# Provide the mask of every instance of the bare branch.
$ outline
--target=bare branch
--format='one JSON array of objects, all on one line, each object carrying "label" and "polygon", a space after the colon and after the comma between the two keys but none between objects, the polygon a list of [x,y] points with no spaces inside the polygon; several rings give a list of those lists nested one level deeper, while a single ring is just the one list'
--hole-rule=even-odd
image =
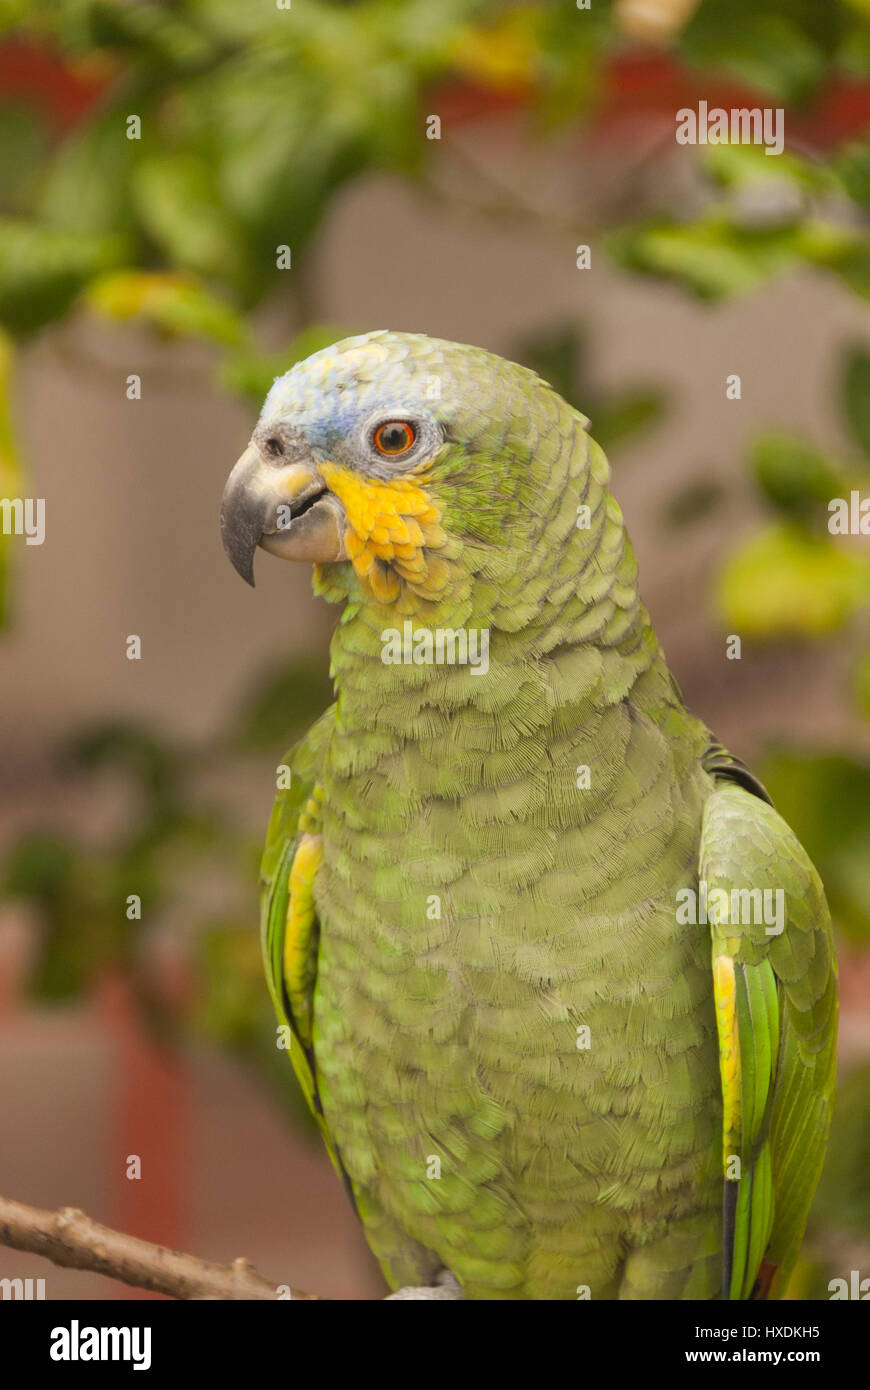
[{"label": "bare branch", "polygon": [[126,1284],[186,1300],[276,1300],[280,1296],[295,1300],[315,1300],[318,1296],[265,1281],[245,1258],[238,1258],[229,1266],[220,1265],[127,1235],[94,1222],[79,1209],[68,1207],[52,1213],[0,1197],[0,1245],[42,1256],[58,1265],[98,1273]]}]

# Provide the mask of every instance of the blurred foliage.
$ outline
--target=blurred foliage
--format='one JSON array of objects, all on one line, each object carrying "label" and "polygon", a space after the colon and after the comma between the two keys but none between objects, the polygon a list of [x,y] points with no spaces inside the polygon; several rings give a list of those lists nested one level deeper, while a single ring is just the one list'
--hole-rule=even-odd
[{"label": "blurred foliage", "polygon": [[825,165],[788,149],[772,158],[761,145],[735,144],[699,146],[701,163],[706,175],[705,205],[691,220],[674,215],[651,218],[613,230],[605,241],[616,262],[629,269],[673,280],[703,299],[714,300],[755,289],[774,275],[803,265],[837,274],[858,294],[870,298],[870,244],[863,218],[859,222],[855,205],[866,208],[868,146],[855,144]]},{"label": "blurred foliage", "polygon": [[180,273],[145,273],[137,271],[110,272],[93,280],[83,296],[83,303],[99,316],[116,321],[137,319],[170,336],[194,335],[221,345],[238,347],[248,343],[248,335],[244,323],[218,298],[190,277]]},{"label": "blurred foliage", "polygon": [[234,745],[244,751],[279,751],[289,738],[305,733],[312,716],[321,713],[333,700],[333,688],[328,673],[328,661],[305,665],[297,662],[277,666],[266,673],[254,683],[241,707],[233,733]]},{"label": "blurred foliage", "polygon": [[[864,347],[849,347],[842,358],[838,395],[843,409],[845,432],[851,435],[860,452],[846,460],[836,458],[803,437],[771,430],[758,437],[749,451],[748,468],[751,482],[778,518],[739,544],[723,565],[718,584],[718,603],[724,626],[751,641],[819,641],[834,637],[846,641],[852,653],[849,687],[843,693],[858,714],[870,719],[870,648],[867,644],[870,609],[870,548],[863,537],[833,535],[829,528],[831,499],[868,495],[870,464],[868,408],[870,357]],[[839,753],[792,746],[773,751],[759,769],[776,805],[809,852],[822,877],[835,922],[850,941],[866,947],[870,939],[870,766],[850,749]],[[870,1126],[870,1111],[865,1105],[864,1118]]]},{"label": "blurred foliage", "polygon": [[673,530],[689,527],[709,517],[725,498],[726,490],[722,483],[712,478],[699,478],[682,487],[665,502],[661,514],[664,524]]},{"label": "blurred foliage", "polygon": [[[171,6],[106,0],[8,0],[0,31],[62,52],[73,74],[94,85],[95,99],[63,139],[49,138],[43,113],[12,103],[2,109],[13,158],[0,196],[13,263],[0,278],[0,321],[22,333],[56,319],[97,273],[109,267],[186,272],[216,287],[238,319],[236,342],[244,341],[247,311],[268,296],[290,292],[276,263],[276,247],[288,245],[304,275],[305,253],[340,188],[372,168],[415,180],[427,172],[426,105],[446,79],[525,101],[539,133],[579,116],[593,116],[606,98],[607,65],[625,46],[618,12],[605,0],[580,13],[573,0],[504,4],[489,0],[297,0],[290,11],[227,0],[180,0]],[[624,265],[675,277],[702,294],[723,294],[749,286],[801,258],[853,276],[867,289],[867,243],[856,228],[826,215],[825,200],[865,202],[870,184],[867,147],[860,144],[821,166],[791,151],[772,161],[756,146],[707,147],[711,203],[700,217],[616,230],[610,246]],[[867,16],[860,5],[842,0],[703,0],[672,44],[676,57],[711,78],[736,77],[790,107],[810,103],[836,75],[867,76],[870,66]],[[760,186],[766,192],[760,220],[752,205]],[[770,189],[783,207],[770,217]],[[130,117],[142,127],[127,139]],[[21,293],[22,281],[39,291]]]},{"label": "blurred foliage", "polygon": [[846,753],[814,753],[808,750],[783,748],[770,752],[759,769],[762,779],[778,809],[810,853],[824,883],[833,916],[848,938],[858,945],[870,942],[870,764],[861,764]]},{"label": "blurred foliage", "polygon": [[868,649],[860,655],[855,664],[854,675],[854,692],[856,703],[860,713],[866,718],[870,720],[870,646]]},{"label": "blurred foliage", "polygon": [[0,321],[12,333],[22,333],[60,317],[66,312],[84,285],[109,266],[120,261],[122,254],[122,243],[116,238],[91,235],[52,226],[32,225],[3,218],[0,222]]},{"label": "blurred foliage", "polygon": [[345,336],[351,336],[355,330],[334,324],[317,324],[304,329],[294,337],[286,349],[278,353],[262,354],[253,349],[225,359],[221,371],[221,383],[234,393],[247,398],[255,408],[259,409],[275,378],[285,373],[297,362]]},{"label": "blurred foliage", "polygon": [[[191,804],[183,789],[189,774],[189,752],[169,746],[142,729],[112,724],[92,729],[60,750],[60,764],[74,784],[82,777],[112,776],[125,790],[126,812],[106,843],[93,845],[58,828],[26,835],[13,849],[5,866],[4,893],[31,902],[40,924],[40,951],[30,986],[36,998],[66,998],[77,994],[108,968],[121,969],[138,979],[137,949],[143,921],[153,919],[170,897],[167,857],[183,846],[185,862],[192,868],[200,854],[220,846],[223,854],[231,843],[216,813]],[[138,896],[144,917],[128,916],[125,909],[129,895]]]},{"label": "blurred foliage", "polygon": [[724,625],[752,639],[816,638],[839,631],[870,606],[870,548],[859,539],[832,531],[832,504],[837,498],[847,503],[856,491],[860,497],[870,496],[870,395],[870,354],[862,347],[852,347],[844,354],[838,395],[843,405],[844,422],[862,452],[848,461],[833,458],[806,438],[772,430],[759,435],[750,451],[748,466],[752,483],[779,517],[758,534],[739,544],[727,561],[719,578],[718,603]]},{"label": "blurred foliage", "polygon": [[847,356],[842,386],[842,395],[847,423],[858,446],[863,452],[863,472],[870,477],[870,352],[862,348],[855,348]]},{"label": "blurred foliage", "polygon": [[703,0],[681,35],[680,50],[690,61],[708,72],[724,72],[784,103],[795,104],[808,101],[832,73],[838,70],[864,76],[870,75],[870,47],[866,25],[867,15],[864,0],[819,3],[815,0],[727,0]]},{"label": "blurred foliage", "polygon": [[[59,765],[70,793],[103,778],[103,792],[121,796],[122,807],[106,836],[95,840],[64,828],[64,822],[22,835],[7,854],[0,875],[0,895],[29,904],[37,929],[38,950],[25,988],[35,1000],[62,1002],[76,998],[109,972],[121,972],[131,985],[145,1020],[162,1042],[177,1043],[191,1031],[244,1056],[273,1083],[297,1118],[307,1117],[304,1102],[283,1054],[275,1046],[275,1018],[263,980],[254,889],[269,806],[264,806],[263,831],[253,837],[241,825],[232,799],[205,790],[215,767],[240,767],[242,758],[267,751],[274,768],[288,743],[300,737],[332,697],[324,659],[308,658],[277,667],[255,686],[226,727],[209,743],[170,743],[147,728],[114,722],[89,728],[59,749]],[[152,930],[181,906],[185,912],[182,953],[187,978],[182,992],[168,990],[146,948]],[[190,899],[192,883],[218,882],[226,908],[219,913]],[[131,895],[139,899],[142,915],[126,910]]]},{"label": "blurred foliage", "polygon": [[[840,1233],[859,1235],[870,1243],[870,1066],[863,1066],[843,1079],[838,1090],[828,1157],[814,1209],[814,1226]],[[870,1277],[870,1271],[864,1269],[864,1277]]]},{"label": "blurred foliage", "polygon": [[[259,404],[274,377],[343,330],[318,322],[312,289],[312,244],[337,196],[349,182],[373,170],[424,183],[441,197],[427,174],[437,148],[426,140],[426,116],[458,82],[527,108],[531,131],[543,139],[567,121],[599,121],[610,110],[609,73],[625,52],[622,11],[605,0],[579,12],[573,0],[505,4],[484,0],[297,0],[291,10],[219,0],[130,5],[119,0],[8,0],[0,18],[0,36],[58,56],[57,78],[77,84],[76,117],[55,123],[36,102],[12,95],[0,104],[0,135],[7,136],[0,181],[0,327],[24,337],[80,307],[110,321],[139,320],[164,336],[196,336],[215,347],[222,386]],[[857,140],[820,159],[801,152],[794,143],[774,160],[752,145],[704,146],[684,154],[704,169],[704,196],[689,216],[681,206],[611,227],[603,241],[619,264],[712,299],[754,288],[779,271],[807,264],[838,276],[860,295],[870,290],[870,251],[861,212],[870,204],[870,143]],[[864,0],[702,0],[669,36],[673,58],[711,82],[738,80],[793,111],[820,102],[834,81],[870,75],[870,25]],[[558,328],[519,351],[590,415],[601,444],[610,449],[660,417],[663,401],[645,388],[604,399],[587,393],[587,346]],[[254,309],[277,299],[287,301],[298,333],[286,349],[268,353],[259,344]],[[868,428],[864,368],[856,364],[850,415],[866,442]],[[716,504],[710,490],[676,501],[672,514],[682,526]],[[280,247],[290,248],[292,269],[277,266]]]},{"label": "blurred foliage", "polygon": [[551,384],[562,396],[590,419],[592,431],[598,443],[608,451],[659,421],[665,410],[665,402],[661,393],[651,388],[637,388],[606,396],[600,395],[590,374],[591,355],[588,337],[575,321],[518,342],[513,355]]},{"label": "blurred foliage", "polygon": [[276,1019],[268,992],[264,991],[263,968],[259,936],[242,917],[236,921],[210,921],[196,934],[191,969],[189,1007],[184,1020],[185,1026],[196,1035],[223,1049],[227,1049],[252,1066],[283,1103],[296,1124],[309,1132],[313,1139],[317,1134],[316,1127],[284,1051],[276,1046]]},{"label": "blurred foliage", "polygon": [[[20,495],[20,467],[13,433],[11,396],[14,370],[14,348],[12,339],[0,329],[0,497],[11,498]],[[0,630],[5,624],[8,614],[11,545],[0,543]]]},{"label": "blurred foliage", "polygon": [[760,491],[781,513],[793,519],[809,522],[823,507],[826,515],[828,500],[848,490],[849,484],[842,469],[835,466],[822,451],[801,438],[777,432],[767,432],[757,438],[750,453],[749,468]]},{"label": "blurred foliage", "polygon": [[[171,6],[56,0],[29,6],[18,30],[53,42],[75,60],[99,54],[110,81],[91,115],[55,151],[33,200],[34,221],[92,237],[121,238],[127,264],[171,266],[220,282],[240,309],[249,308],[279,284],[275,247],[286,243],[300,254],[320,223],[330,196],[346,181],[372,165],[409,175],[418,166],[424,137],[417,107],[419,84],[442,69],[463,22],[481,6],[465,0],[382,0],[357,6],[303,2],[284,14],[273,5],[241,6],[233,0],[190,0]],[[141,138],[125,139],[129,116],[141,121]]]},{"label": "blurred foliage", "polygon": [[791,523],[773,523],[746,543],[729,559],[720,578],[719,599],[726,627],[746,638],[818,637],[834,633],[870,603],[870,553],[856,553],[838,546],[834,541]]},{"label": "blurred foliage", "polygon": [[870,1277],[870,1109],[870,1066],[864,1065],[839,1080],[826,1161],[811,1213],[802,1253],[790,1284],[788,1297],[802,1299],[828,1299],[832,1296],[831,1280],[840,1279],[851,1285],[851,1271],[857,1269],[859,1280]]}]

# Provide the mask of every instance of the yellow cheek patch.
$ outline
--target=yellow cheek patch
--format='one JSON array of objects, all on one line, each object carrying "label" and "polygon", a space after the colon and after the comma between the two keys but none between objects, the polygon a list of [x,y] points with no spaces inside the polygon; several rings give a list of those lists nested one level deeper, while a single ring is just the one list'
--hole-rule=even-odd
[{"label": "yellow cheek patch", "polygon": [[382,602],[398,598],[404,583],[422,598],[436,598],[447,582],[448,570],[444,559],[430,552],[444,546],[446,537],[440,525],[441,509],[425,489],[425,475],[410,476],[393,480],[367,479],[331,461],[324,461],[317,469],[330,489],[342,502],[350,524],[345,546],[355,572],[367,590]]}]

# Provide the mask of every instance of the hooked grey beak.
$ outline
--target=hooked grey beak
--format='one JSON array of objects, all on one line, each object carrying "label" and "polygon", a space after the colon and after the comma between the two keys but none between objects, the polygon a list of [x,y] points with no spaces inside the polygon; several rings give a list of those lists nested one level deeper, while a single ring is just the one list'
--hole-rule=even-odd
[{"label": "hooked grey beak", "polygon": [[341,502],[328,489],[313,463],[296,461],[282,466],[265,460],[257,447],[251,443],[231,470],[223,495],[220,520],[222,541],[226,553],[237,572],[250,584],[254,585],[253,559],[258,545],[282,558],[314,562],[328,562],[347,558],[344,541],[347,519]]}]

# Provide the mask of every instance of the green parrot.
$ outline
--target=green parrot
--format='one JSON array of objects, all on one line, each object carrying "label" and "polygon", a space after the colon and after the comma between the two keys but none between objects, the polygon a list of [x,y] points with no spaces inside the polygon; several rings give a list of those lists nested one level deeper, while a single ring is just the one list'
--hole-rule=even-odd
[{"label": "green parrot", "polygon": [[221,515],[223,544],[235,568],[252,584],[255,547],[313,565],[315,592],[344,606],[330,646],[336,700],[286,758],[292,777],[275,801],[263,862],[263,942],[267,978],[297,1078],[391,1287],[442,1288],[466,1299],[743,1299],[781,1296],[796,1257],[824,1157],[834,1093],[837,985],[830,917],[817,871],[755,777],[686,709],[638,595],[635,558],[609,485],[609,467],[584,418],[533,372],[480,349],[412,334],[380,331],[346,339],[298,363],[272,386],[249,445],[228,477]]}]

